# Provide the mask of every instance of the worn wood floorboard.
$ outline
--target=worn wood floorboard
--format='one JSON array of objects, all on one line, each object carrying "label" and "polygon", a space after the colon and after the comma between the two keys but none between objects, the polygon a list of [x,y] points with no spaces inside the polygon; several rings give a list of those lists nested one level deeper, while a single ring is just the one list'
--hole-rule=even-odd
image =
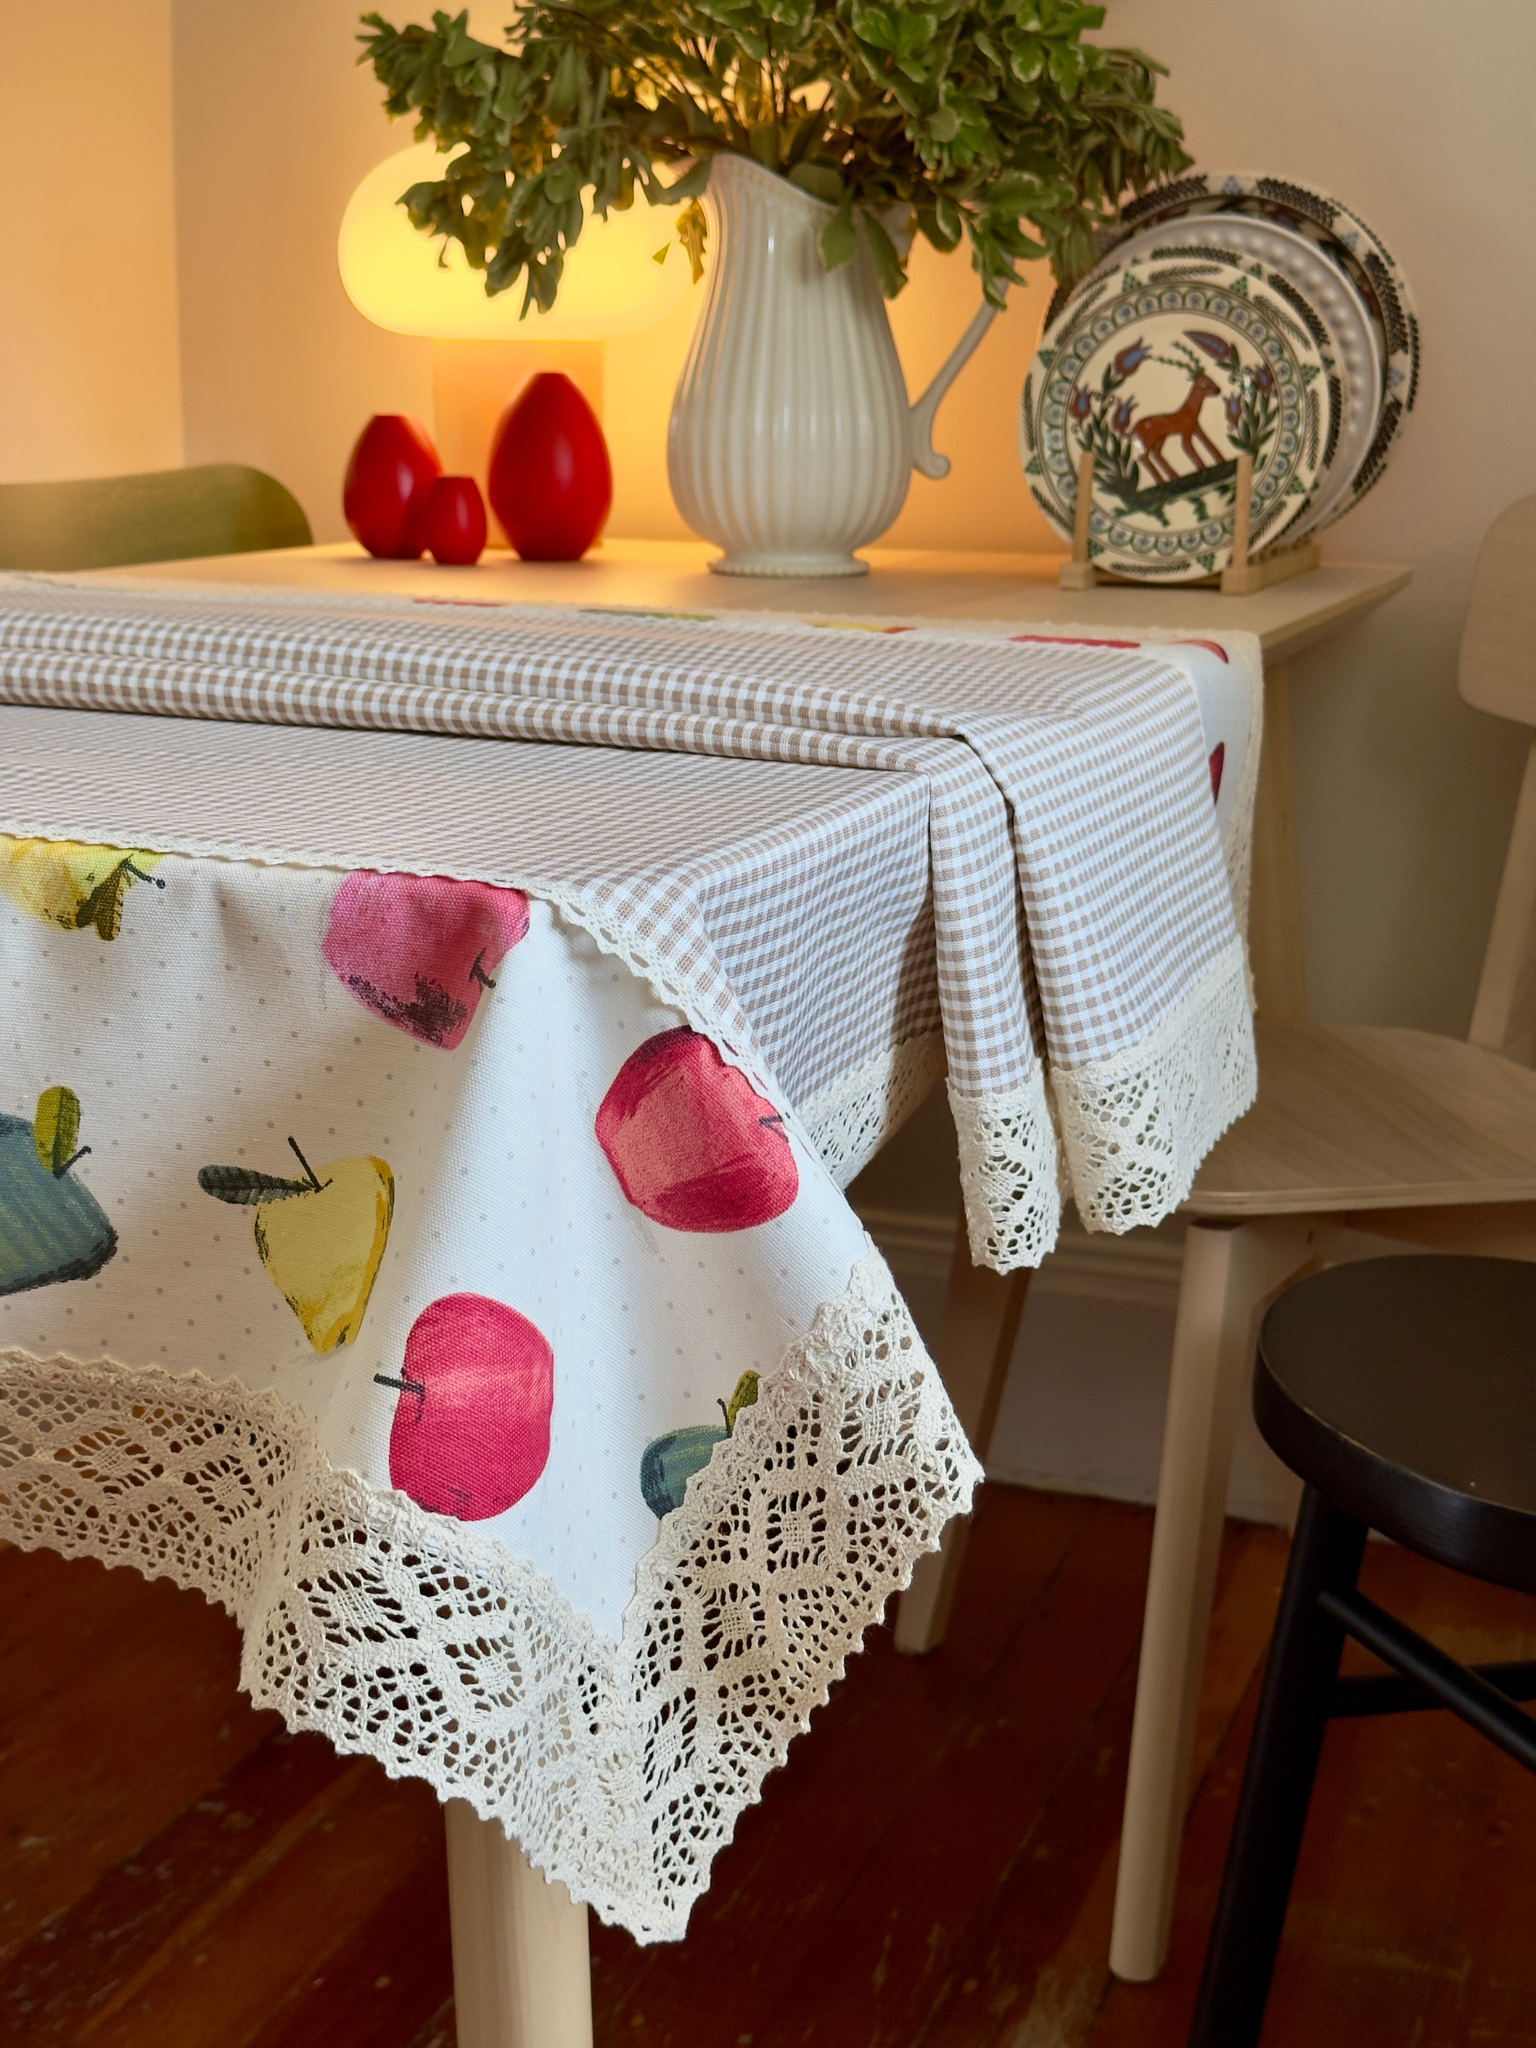
[{"label": "worn wood floorboard", "polygon": [[766,2009],[810,1966],[805,1959],[864,1872],[890,1867],[892,1821],[912,1785],[953,1747],[981,1689],[1030,1619],[1072,1545],[1095,1520],[1095,1505],[1000,1488],[989,1496],[973,1533],[974,1568],[964,1583],[943,1655],[921,1660],[896,1655],[888,1630],[878,1630],[818,1719],[811,1739],[800,1741],[716,1864],[711,1890],[694,1910],[686,1945],[638,1951],[626,1935],[603,1932],[595,1936],[597,2023],[620,2036],[695,2048],[698,2012],[709,2011],[723,2042],[750,2030],[762,2042]]},{"label": "worn wood floorboard", "polygon": [[[1228,1528],[1197,1740],[1195,1787],[1169,1970],[1156,1986],[1111,1985],[1105,1963],[1150,1516],[1134,1507],[986,1489],[950,1639],[933,1659],[899,1659],[880,1629],[721,1856],[684,1945],[641,1950],[620,1931],[593,1929],[598,2048],[1180,2048],[1187,2025],[1286,1549],[1277,1531]],[[454,2048],[442,1830],[432,1794],[255,1713],[236,1690],[238,1642],[227,1617],[162,1582],[16,1552],[0,1554],[0,2048]],[[1536,2048],[1536,1783],[1443,1714],[1336,1725],[1330,1732],[1266,2034],[1266,2048]],[[1458,1580],[1388,1546],[1370,1546],[1365,1577],[1373,1595],[1468,1659],[1536,1655],[1536,1602]]]},{"label": "worn wood floorboard", "polygon": [[[1329,1727],[1265,2028],[1264,2048],[1304,2042],[1339,2048],[1524,2048],[1536,2039],[1536,1781],[1446,1713],[1337,1722]],[[1169,1967],[1155,1986],[1112,1985],[1090,2048],[1175,2048],[1187,2031],[1258,1690],[1258,1668],[1198,1792],[1186,1837]],[[1371,1544],[1362,1575],[1363,1589],[1459,1656],[1481,1660],[1531,1656],[1536,1604],[1524,1596],[1461,1579],[1391,1546]],[[1380,1668],[1351,1647],[1347,1669]]]}]

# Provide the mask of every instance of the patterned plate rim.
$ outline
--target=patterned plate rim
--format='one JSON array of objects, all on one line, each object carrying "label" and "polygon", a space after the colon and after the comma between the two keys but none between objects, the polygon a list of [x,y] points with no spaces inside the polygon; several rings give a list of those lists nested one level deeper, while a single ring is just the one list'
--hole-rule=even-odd
[{"label": "patterned plate rim", "polygon": [[[1391,455],[1395,453],[1417,399],[1421,357],[1420,334],[1416,308],[1408,279],[1381,238],[1360,216],[1324,192],[1291,179],[1250,172],[1193,172],[1128,201],[1115,224],[1101,233],[1099,262],[1087,276],[1065,291],[1058,290],[1047,312],[1047,327],[1129,236],[1173,213],[1205,201],[1252,200],[1281,209],[1313,223],[1339,248],[1345,261],[1363,272],[1380,302],[1387,350],[1383,366],[1382,411],[1378,429],[1340,517],[1379,482]],[[1367,247],[1364,259],[1345,238],[1351,233]]]}]

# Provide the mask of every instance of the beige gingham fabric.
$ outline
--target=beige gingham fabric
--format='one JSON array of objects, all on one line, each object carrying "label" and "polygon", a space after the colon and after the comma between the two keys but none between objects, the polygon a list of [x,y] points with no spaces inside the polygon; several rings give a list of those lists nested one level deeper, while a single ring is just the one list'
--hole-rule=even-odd
[{"label": "beige gingham fabric", "polygon": [[612,943],[633,948],[699,1028],[729,1045],[760,1085],[797,1110],[881,1051],[939,1029],[928,864],[928,791],[923,778],[800,765],[393,733],[235,725],[12,706],[0,708],[0,830],[13,834],[339,868],[375,867],[479,879],[552,900]]},{"label": "beige gingham fabric", "polygon": [[[1198,710],[1185,672],[1155,654],[911,631],[893,634],[503,607],[483,611],[158,587],[151,594],[69,586],[58,579],[0,578],[0,698],[12,703],[155,712],[184,718],[382,728],[797,762],[920,778],[927,786],[937,994],[964,1161],[970,1120],[976,1205],[968,1201],[973,1245],[994,1264],[1034,1263],[1055,1236],[1053,1109],[1079,1206],[1090,1223],[1117,1229],[1167,1212],[1182,1196],[1205,1148],[1251,1097],[1254,1073],[1241,945],[1215,823]],[[846,1049],[896,1030],[880,977],[862,974],[832,999]],[[655,956],[681,962],[689,943],[669,922],[664,890],[638,905]],[[765,964],[775,957],[772,919],[756,934]],[[607,823],[594,807],[589,828],[595,850]]]}]

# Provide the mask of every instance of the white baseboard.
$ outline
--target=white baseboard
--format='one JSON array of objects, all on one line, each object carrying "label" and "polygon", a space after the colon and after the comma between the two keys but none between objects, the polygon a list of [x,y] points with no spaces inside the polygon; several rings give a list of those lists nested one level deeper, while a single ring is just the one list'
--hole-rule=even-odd
[{"label": "white baseboard", "polygon": [[[1064,1224],[1056,1249],[1049,1255],[1030,1283],[1032,1292],[1086,1297],[1164,1308],[1176,1307],[1182,1258],[1182,1229],[1174,1223],[1120,1237],[1085,1232],[1074,1220]],[[925,1283],[946,1280],[952,1258],[956,1225],[951,1218],[884,1209],[862,1209],[861,1218],[898,1278]]]},{"label": "white baseboard", "polygon": [[[1121,1237],[1085,1233],[1073,1221],[1031,1282],[1017,1353],[986,1462],[990,1476],[1005,1483],[1140,1502],[1154,1500],[1182,1255],[1182,1226],[1176,1221]],[[930,1343],[938,1331],[954,1246],[955,1224],[947,1217],[861,1207],[862,1220],[882,1250]],[[1227,1510],[1240,1518],[1285,1524],[1295,1509],[1296,1484],[1264,1445],[1245,1407],[1239,1419]]]}]

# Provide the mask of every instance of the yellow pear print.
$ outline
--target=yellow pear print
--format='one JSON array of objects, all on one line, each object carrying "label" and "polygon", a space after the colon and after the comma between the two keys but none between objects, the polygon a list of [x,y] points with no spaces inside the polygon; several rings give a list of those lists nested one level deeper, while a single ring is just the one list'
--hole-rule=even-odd
[{"label": "yellow pear print", "polygon": [[313,1350],[324,1354],[358,1334],[388,1238],[394,1202],[394,1177],[387,1163],[373,1156],[353,1156],[313,1169],[290,1136],[289,1143],[305,1172],[302,1179],[269,1175],[238,1167],[206,1166],[198,1172],[199,1187],[222,1201],[254,1208],[254,1240],[262,1262],[297,1317]]},{"label": "yellow pear print", "polygon": [[123,897],[135,881],[151,881],[162,890],[166,884],[148,872],[163,857],[153,852],[0,834],[0,890],[38,920],[69,932],[93,926],[102,940],[113,940],[120,929]]}]

